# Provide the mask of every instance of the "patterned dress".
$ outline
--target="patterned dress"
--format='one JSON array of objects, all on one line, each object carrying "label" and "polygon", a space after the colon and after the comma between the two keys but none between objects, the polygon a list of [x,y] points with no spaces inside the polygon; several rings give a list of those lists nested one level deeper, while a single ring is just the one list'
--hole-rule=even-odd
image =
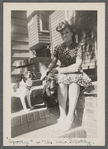
[{"label": "patterned dress", "polygon": [[[63,43],[55,47],[54,51],[54,55],[53,53],[54,57],[56,57],[59,61],[60,59],[61,65],[60,67],[66,67],[70,65],[75,64],[77,59],[82,59],[82,46],[78,44],[75,43],[71,44],[68,48],[65,43]],[[75,73],[70,73],[58,74],[57,79],[58,79],[58,83],[61,84],[70,84],[74,82],[74,83],[78,83],[81,86],[85,88],[87,88],[91,86],[92,86],[91,80],[92,81],[88,76],[88,75],[84,73],[82,69],[79,72]]]}]

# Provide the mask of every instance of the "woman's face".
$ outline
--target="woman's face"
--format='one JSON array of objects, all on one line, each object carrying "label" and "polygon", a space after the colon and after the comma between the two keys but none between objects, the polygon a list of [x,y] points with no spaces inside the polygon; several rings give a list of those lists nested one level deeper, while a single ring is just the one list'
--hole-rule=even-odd
[{"label": "woman's face", "polygon": [[68,42],[72,41],[72,35],[73,35],[69,28],[65,28],[61,33],[61,36],[64,42]]}]

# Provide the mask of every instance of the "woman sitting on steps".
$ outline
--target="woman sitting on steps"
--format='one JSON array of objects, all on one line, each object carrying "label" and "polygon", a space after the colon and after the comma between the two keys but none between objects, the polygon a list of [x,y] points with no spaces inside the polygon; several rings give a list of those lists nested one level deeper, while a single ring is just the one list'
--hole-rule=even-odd
[{"label": "woman sitting on steps", "polygon": [[[72,26],[66,21],[62,22],[60,22],[56,29],[61,35],[61,37],[63,41],[63,43],[55,47],[54,52],[54,57],[51,63],[48,68],[48,69],[42,77],[43,79],[52,69],[56,72],[57,70],[58,74],[57,78],[58,80],[58,98],[60,113],[60,117],[57,124],[57,130],[61,130],[63,132],[68,130],[71,128],[74,118],[74,113],[79,95],[80,93],[80,86],[87,88],[92,85],[91,80],[82,70],[81,68],[82,60],[82,46],[74,42],[75,37],[74,36],[74,32]],[[67,116],[66,114],[66,110],[67,92],[67,88],[69,85],[69,110]],[[61,66],[56,68],[54,68],[54,67],[59,59],[61,63]]]}]

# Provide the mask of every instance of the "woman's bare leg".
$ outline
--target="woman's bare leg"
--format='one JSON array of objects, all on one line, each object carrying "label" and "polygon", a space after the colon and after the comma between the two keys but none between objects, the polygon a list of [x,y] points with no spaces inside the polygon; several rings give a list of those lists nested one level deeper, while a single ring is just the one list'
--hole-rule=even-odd
[{"label": "woman's bare leg", "polygon": [[59,120],[60,120],[64,121],[66,117],[66,108],[67,94],[67,85],[61,84],[59,84],[58,91],[58,99],[60,112],[60,116]]},{"label": "woman's bare leg", "polygon": [[72,123],[74,119],[74,114],[76,106],[80,91],[80,86],[76,83],[71,83],[73,84],[69,85],[69,110],[65,120],[65,123],[62,125],[61,130],[62,131],[64,132],[65,131],[69,130],[71,127]]},{"label": "woman's bare leg", "polygon": [[67,120],[72,121],[73,121],[74,115],[75,110],[78,99],[80,92],[80,86],[76,83],[72,83],[71,85],[70,83],[69,90],[69,109],[67,117]]}]

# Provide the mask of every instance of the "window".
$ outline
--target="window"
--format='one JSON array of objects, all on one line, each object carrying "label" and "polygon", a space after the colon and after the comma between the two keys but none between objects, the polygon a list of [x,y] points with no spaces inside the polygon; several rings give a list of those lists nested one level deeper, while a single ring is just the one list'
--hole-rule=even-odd
[{"label": "window", "polygon": [[71,10],[66,10],[65,13],[65,19],[68,21],[73,17],[75,16],[75,11]]},{"label": "window", "polygon": [[44,12],[40,12],[40,30],[45,32],[49,32],[49,14],[48,14]]}]

